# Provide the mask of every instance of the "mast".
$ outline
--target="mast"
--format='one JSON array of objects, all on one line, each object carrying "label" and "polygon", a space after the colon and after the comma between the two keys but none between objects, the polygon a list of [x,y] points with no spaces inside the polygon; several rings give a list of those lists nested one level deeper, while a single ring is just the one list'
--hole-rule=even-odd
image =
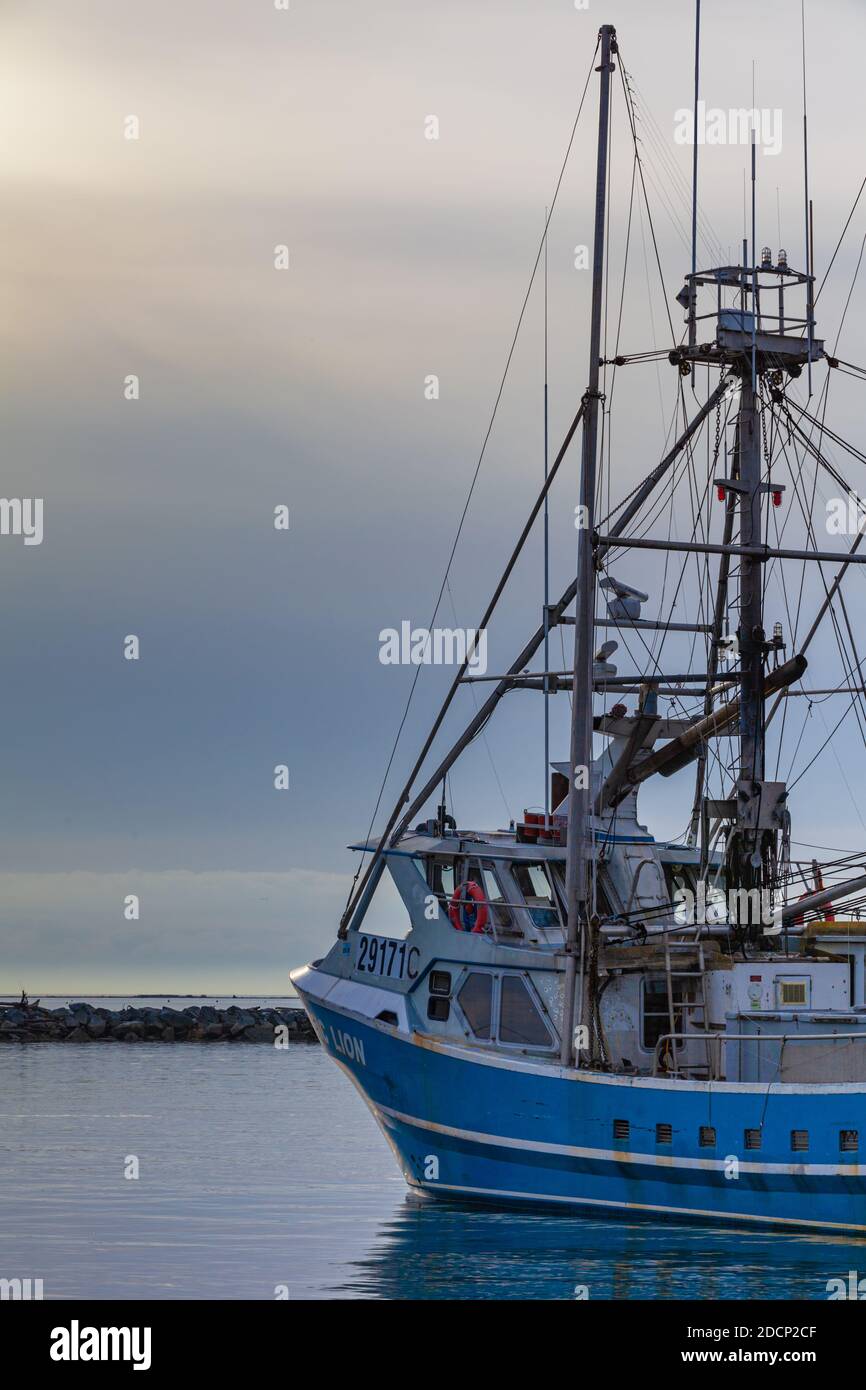
[{"label": "mast", "polygon": [[[691,269],[692,276],[689,306],[689,346],[694,348],[696,341],[695,277],[697,272],[697,224],[698,202],[698,156],[699,152],[698,131],[698,114],[700,67],[700,42],[701,0],[696,0],[695,33],[694,105],[693,114],[693,161],[692,184]],[[692,361],[691,372],[692,388],[695,382],[695,365]]]},{"label": "mast", "polygon": [[803,99],[803,148],[804,182],[805,237],[806,273],[809,278],[807,292],[807,326],[809,350],[808,369],[808,398],[812,397],[812,376],[813,288],[812,239],[810,233],[809,166],[808,157],[808,129],[806,67],[805,0],[801,0],[802,85]]},{"label": "mast", "polygon": [[[762,562],[759,558],[743,556],[741,562],[739,647],[741,666],[740,740],[740,777],[743,782],[759,780],[763,777],[764,763],[763,671],[764,647],[762,590],[763,586]],[[751,368],[744,371],[738,424],[739,448],[739,509],[740,543],[744,547],[759,546],[761,542],[761,482],[760,425],[757,397],[752,385]]]},{"label": "mast", "polygon": [[[728,842],[728,889],[764,892],[773,886],[777,869],[778,833],[784,823],[786,792],[783,784],[765,783],[766,718],[764,668],[769,649],[764,628],[763,601],[764,578],[763,559],[757,554],[743,555],[740,567],[738,640],[740,664],[739,764],[732,832]],[[751,142],[751,268],[747,268],[748,244],[744,238],[742,271],[743,337],[752,339],[741,367],[741,396],[737,432],[738,477],[732,484],[737,499],[740,547],[756,549],[762,544],[762,498],[770,483],[762,483],[761,426],[757,335],[761,330],[756,231],[756,135],[753,127]],[[757,915],[750,917],[748,935],[755,940],[760,933]],[[746,296],[749,291],[751,322],[746,318]],[[760,372],[767,370],[767,357],[762,353]],[[806,354],[811,365],[811,344]]]},{"label": "mast", "polygon": [[[786,797],[784,785],[764,781],[766,728],[764,667],[768,649],[763,623],[763,556],[743,553],[740,564],[738,645],[740,662],[739,741],[739,764],[727,858],[729,889],[763,892],[772,888],[776,872],[777,838]],[[741,400],[738,421],[738,477],[733,484],[736,492],[741,548],[759,548],[762,540],[762,497],[767,486],[762,480],[760,400],[753,386],[754,364],[746,358],[743,363]],[[756,940],[759,930],[757,919],[749,918],[749,937]]]},{"label": "mast", "polygon": [[[543,418],[543,448],[544,482],[547,487],[549,471],[548,365],[548,235],[549,209],[545,207],[544,248],[544,320],[543,325],[544,347]],[[549,554],[549,498],[546,493],[544,503],[543,527],[544,577],[544,609],[543,614],[544,636],[544,670],[549,673],[550,667],[549,651],[550,615],[549,580],[550,575]],[[550,797],[550,680],[545,674],[544,727],[544,799],[545,827],[550,825],[551,802]]]},{"label": "mast", "polygon": [[582,440],[575,635],[568,813],[566,885],[567,900],[566,961],[561,1038],[561,1062],[565,1067],[573,1064],[576,983],[580,932],[588,928],[590,915],[588,838],[590,831],[593,694],[592,671],[595,595],[593,551],[592,547],[596,477],[605,223],[610,96],[611,56],[617,52],[614,26],[601,26],[600,86],[591,322],[588,385],[584,398],[585,406]]},{"label": "mast", "polygon": [[[763,779],[765,745],[763,683],[764,643],[763,616],[763,568],[759,559],[743,557],[740,575],[740,614],[739,645],[741,669],[740,736],[740,780],[744,783]],[[749,370],[743,372],[738,434],[739,456],[739,517],[741,546],[759,546],[762,540],[760,424],[757,390],[756,338],[759,307],[757,271],[756,220],[756,140],[753,128],[751,138],[752,237],[751,242],[751,348]],[[744,255],[744,288],[746,283]]]}]

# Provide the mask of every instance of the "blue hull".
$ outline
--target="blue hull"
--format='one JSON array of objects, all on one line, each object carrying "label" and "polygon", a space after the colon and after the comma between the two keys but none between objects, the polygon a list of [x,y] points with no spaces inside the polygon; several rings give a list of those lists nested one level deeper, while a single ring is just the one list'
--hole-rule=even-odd
[{"label": "blue hull", "polygon": [[[435,1195],[504,1204],[530,1204],[702,1221],[721,1221],[866,1232],[866,1167],[860,1168],[858,1152],[841,1152],[841,1133],[855,1131],[866,1145],[866,1086],[764,1086],[621,1077],[562,1071],[462,1048],[444,1047],[328,1007],[302,992],[303,1002],[327,1051],[355,1081],[388,1138],[409,1185]],[[792,1152],[792,1131],[807,1132],[808,1151]],[[746,1148],[745,1130],[759,1131],[760,1149]],[[659,1142],[658,1125],[670,1126],[670,1142]],[[708,1143],[707,1129],[714,1131],[715,1144]]]}]

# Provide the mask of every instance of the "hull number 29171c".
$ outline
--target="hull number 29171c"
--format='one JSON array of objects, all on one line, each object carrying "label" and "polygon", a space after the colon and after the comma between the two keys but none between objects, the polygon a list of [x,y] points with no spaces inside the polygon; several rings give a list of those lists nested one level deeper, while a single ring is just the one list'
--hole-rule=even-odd
[{"label": "hull number 29171c", "polygon": [[409,947],[407,942],[360,933],[356,970],[391,979],[416,979],[418,971],[417,963],[421,954],[416,946]]}]

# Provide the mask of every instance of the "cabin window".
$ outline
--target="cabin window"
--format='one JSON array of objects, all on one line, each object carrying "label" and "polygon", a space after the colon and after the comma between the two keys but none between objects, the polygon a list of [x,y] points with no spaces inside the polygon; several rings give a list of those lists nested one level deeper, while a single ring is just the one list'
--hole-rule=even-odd
[{"label": "cabin window", "polygon": [[672,1144],[672,1124],[656,1123],[656,1144]]},{"label": "cabin window", "polygon": [[809,1132],[805,1130],[791,1130],[791,1150],[795,1152],[806,1152],[809,1148]]},{"label": "cabin window", "polygon": [[[602,920],[614,916],[614,909],[612,905],[612,894],[604,883],[607,870],[601,861],[598,865],[598,877],[595,885],[596,903],[596,909]],[[562,861],[552,860],[547,862],[547,866],[551,873],[557,891],[556,900],[559,906],[561,918],[563,922],[567,916],[567,901],[565,875],[565,867]]]},{"label": "cabin window", "polygon": [[489,920],[494,928],[507,928],[513,924],[513,916],[497,877],[494,862],[487,860],[436,857],[432,856],[427,863],[426,878],[428,885],[436,896],[444,912],[448,914],[455,887],[466,880],[476,882],[482,890],[489,912]]},{"label": "cabin window", "polygon": [[715,1127],[709,1126],[701,1126],[699,1129],[699,1145],[703,1148],[715,1148],[716,1144],[716,1131]]},{"label": "cabin window", "polygon": [[557,912],[554,902],[552,884],[542,863],[534,863],[514,862],[512,866],[514,876],[527,907],[533,924],[542,929],[554,928],[558,922]]},{"label": "cabin window", "polygon": [[[412,919],[394,879],[390,873],[385,873],[379,882],[364,914],[360,930],[351,933],[359,952],[362,948],[361,937],[384,938],[390,941],[403,941],[412,930]],[[423,877],[417,881],[419,889],[423,884]]]},{"label": "cabin window", "polygon": [[430,974],[429,981],[429,995],[427,1005],[427,1017],[431,1020],[445,1022],[450,1018],[450,997],[452,981],[451,972],[433,969]]},{"label": "cabin window", "polygon": [[493,976],[487,973],[473,972],[468,975],[457,996],[462,1011],[474,1036],[488,1040],[491,1036]]},{"label": "cabin window", "polygon": [[493,861],[471,858],[464,860],[465,868],[461,879],[476,882],[482,890],[488,911],[488,930],[492,927],[493,931],[510,927],[512,923],[512,912],[500,886]]},{"label": "cabin window", "polygon": [[859,1132],[855,1129],[844,1129],[840,1131],[840,1152],[857,1152],[859,1147]]},{"label": "cabin window", "polygon": [[495,928],[505,928],[513,925],[512,912],[507,903],[497,877],[493,861],[482,861],[480,872],[480,881],[490,913],[490,918]]},{"label": "cabin window", "polygon": [[760,1128],[754,1128],[744,1130],[744,1144],[746,1150],[757,1150],[761,1149],[761,1132]]},{"label": "cabin window", "polygon": [[548,1047],[552,1044],[550,1034],[523,980],[518,975],[504,974],[501,979],[499,1034],[500,1042],[531,1047]]},{"label": "cabin window", "polygon": [[438,899],[444,911],[448,912],[455,885],[454,859],[431,857],[427,862],[427,883]]}]

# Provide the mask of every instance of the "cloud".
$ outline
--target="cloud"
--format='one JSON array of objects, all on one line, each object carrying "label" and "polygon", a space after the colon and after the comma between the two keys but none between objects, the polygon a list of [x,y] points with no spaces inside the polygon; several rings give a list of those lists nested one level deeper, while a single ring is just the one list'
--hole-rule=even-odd
[{"label": "cloud", "polygon": [[[7,883],[8,968],[30,984],[124,987],[277,987],[290,963],[321,953],[333,935],[352,863],[342,846],[365,831],[410,682],[404,669],[385,671],[377,661],[377,632],[404,619],[426,625],[481,444],[592,50],[599,14],[524,3],[293,2],[290,12],[225,0],[93,0],[85,6],[33,1],[4,8],[0,116],[4,126],[4,253],[15,342],[6,364],[4,492],[45,497],[45,544],[28,550],[0,539],[0,635],[4,656],[4,795],[11,807],[0,846]],[[667,299],[658,286],[649,225],[634,223],[620,351],[670,346],[667,313],[688,263],[690,151],[673,145],[674,112],[691,101],[691,37],[680,0],[620,0],[621,53],[639,90],[642,146]],[[747,22],[760,104],[784,109],[784,150],[759,168],[759,242],[781,239],[795,266],[803,260],[798,37],[787,0],[739,1],[704,20],[703,93],[711,105],[751,105],[752,64],[733,56],[731,35]],[[542,304],[531,301],[450,581],[459,624],[474,625],[541,481]],[[860,180],[862,5],[834,4],[848,40],[842,50],[811,44],[809,77],[818,270],[827,264]],[[591,240],[595,102],[590,93],[550,234],[550,439],[562,438],[585,381],[589,277],[573,269],[574,244]],[[462,824],[492,825],[543,799],[541,710],[524,694],[510,698],[451,779]],[[622,369],[606,431],[614,505],[658,460],[674,411],[677,374],[666,363]],[[534,536],[490,636],[490,669],[504,669],[539,621],[542,569]],[[702,150],[701,208],[724,248],[742,237],[744,150]],[[620,107],[612,136],[609,337],[613,346],[632,153]],[[572,576],[577,449],[565,463],[551,512],[557,590]],[[863,228],[861,207],[819,304],[819,329],[832,340],[851,283]],[[809,805],[797,809],[796,838],[823,843],[821,806],[837,796],[835,764],[818,762],[808,775]],[[391,782],[404,775],[448,672],[423,674]],[[686,785],[677,801],[648,787],[642,804],[654,827],[678,833],[691,805]],[[861,385],[833,378],[833,425],[857,439]],[[662,557],[620,558],[616,573],[661,593]],[[119,913],[135,865],[146,911],[129,932]],[[856,292],[839,352],[866,361]],[[567,748],[567,704],[553,704],[554,757]],[[807,576],[801,606],[804,624],[821,599],[820,576]],[[270,522],[275,503],[291,506],[292,530],[277,537]],[[804,764],[826,735],[813,719],[799,747]],[[814,670],[837,669],[832,643],[815,646]],[[290,764],[291,792],[273,792],[272,767]],[[122,661],[122,638],[141,636],[141,663]],[[290,245],[291,270],[273,270],[275,243]],[[141,400],[123,400],[123,377],[140,375]],[[440,400],[424,401],[424,376],[440,376]],[[424,117],[439,115],[441,140],[424,140]],[[691,534],[687,508],[670,520],[673,535]],[[140,140],[122,138],[127,114],[140,116]],[[789,614],[771,576],[772,620]],[[853,729],[844,759],[858,785]],[[808,711],[788,714],[796,738]],[[856,600],[863,574],[844,581]]]},{"label": "cloud", "polygon": [[[131,869],[125,873],[0,873],[0,894],[3,904],[3,960],[0,969],[0,995],[23,989],[48,995],[75,989],[109,994],[134,988],[147,992],[288,993],[288,971],[323,953],[333,939],[349,886],[349,875],[295,869],[282,873],[209,872],[139,872]],[[125,903],[133,893],[139,900],[139,920],[125,920]]]}]

